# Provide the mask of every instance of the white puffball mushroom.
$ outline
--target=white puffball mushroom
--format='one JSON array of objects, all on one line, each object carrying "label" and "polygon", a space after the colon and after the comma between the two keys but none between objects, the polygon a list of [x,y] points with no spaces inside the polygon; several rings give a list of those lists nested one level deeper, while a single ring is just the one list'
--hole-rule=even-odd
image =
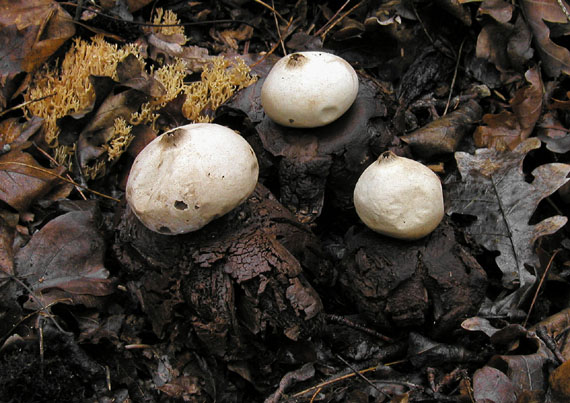
[{"label": "white puffball mushroom", "polygon": [[126,188],[126,200],[137,217],[146,227],[156,232],[167,235],[175,235],[198,230],[216,218],[227,213],[245,201],[254,190],[257,183],[259,168],[256,156],[250,145],[238,133],[221,125],[206,123],[200,123],[178,127],[159,136],[146,146],[139,154],[132,165]]},{"label": "white puffball mushroom", "polygon": [[363,172],[356,184],[354,192],[354,204],[358,215],[365,225],[374,231],[395,238],[413,240],[421,238],[432,232],[442,220],[444,215],[444,206],[442,186],[438,176],[426,166],[414,160],[398,156],[387,150]]},{"label": "white puffball mushroom", "polygon": [[343,59],[330,53],[315,51],[294,53],[284,57],[275,64],[264,81],[261,92],[261,101],[263,109],[270,119],[284,126],[300,128],[310,128],[323,126],[332,122],[341,116],[348,110],[355,100],[358,92],[358,77],[351,65]]}]

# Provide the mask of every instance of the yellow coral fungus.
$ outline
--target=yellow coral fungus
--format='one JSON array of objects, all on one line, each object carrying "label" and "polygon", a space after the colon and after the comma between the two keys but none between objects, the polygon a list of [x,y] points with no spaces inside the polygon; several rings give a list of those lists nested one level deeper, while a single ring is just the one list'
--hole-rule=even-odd
[{"label": "yellow coral fungus", "polygon": [[210,67],[205,68],[201,75],[201,81],[192,83],[186,86],[184,90],[187,97],[183,106],[183,112],[186,117],[193,121],[207,122],[212,120],[209,116],[201,114],[206,107],[213,111],[233,95],[235,91],[246,87],[255,82],[258,78],[250,75],[250,69],[241,58],[231,59],[223,57],[214,57]]},{"label": "yellow coral fungus", "polygon": [[[58,68],[44,68],[34,75],[32,83],[25,95],[26,101],[38,100],[27,104],[26,109],[27,118],[33,115],[44,118],[45,139],[48,145],[54,148],[53,154],[57,162],[70,168],[73,154],[76,150],[76,144],[69,146],[59,145],[58,138],[60,132],[56,123],[59,118],[84,110],[92,104],[95,98],[95,92],[89,79],[89,75],[106,76],[117,80],[117,64],[130,54],[135,55],[143,68],[147,67],[139,49],[133,44],[119,46],[106,42],[102,36],[95,36],[90,42],[76,39]],[[158,68],[150,67],[150,74],[163,85],[166,91],[164,95],[150,100],[142,105],[139,110],[126,119],[116,118],[113,125],[113,133],[107,143],[102,145],[106,152],[105,157],[97,159],[89,167],[83,167],[84,175],[92,179],[104,174],[108,164],[118,159],[128,146],[132,138],[131,130],[134,125],[143,124],[149,125],[156,129],[155,125],[159,110],[183,92],[186,96],[182,111],[186,118],[196,122],[211,122],[210,114],[203,111],[213,111],[230,97],[234,92],[255,82],[256,78],[251,76],[249,68],[241,58],[232,59],[221,57],[214,57],[210,66],[202,72],[201,81],[187,84],[183,82],[188,73],[186,62],[182,59],[175,58],[171,63]],[[176,14],[168,10],[157,9],[152,23],[164,25],[175,25],[180,23]],[[186,40],[182,26],[153,27],[152,32],[168,35],[177,35]]]},{"label": "yellow coral fungus", "polygon": [[127,148],[134,137],[131,132],[132,126],[128,125],[126,121],[122,118],[117,118],[114,122],[114,131],[113,136],[109,142],[105,146],[107,153],[108,161],[112,161],[118,159]]},{"label": "yellow coral fungus", "polygon": [[180,25],[180,21],[175,13],[170,10],[166,10],[166,11],[161,8],[157,8],[155,11],[155,15],[152,21],[152,24],[159,25],[166,25],[163,27],[151,27],[152,32],[159,33],[165,35],[180,35],[181,39],[182,37],[184,42],[179,45],[184,45],[188,39],[185,35],[183,26]]},{"label": "yellow coral fungus", "polygon": [[134,45],[128,45],[121,48],[105,41],[102,36],[95,36],[90,43],[77,38],[65,56],[59,69],[45,68],[36,73],[29,89],[25,95],[26,101],[36,100],[46,96],[46,98],[27,105],[27,114],[42,117],[45,121],[45,139],[49,146],[57,147],[59,130],[56,124],[57,119],[85,109],[92,103],[95,97],[95,92],[89,79],[90,75],[108,76],[117,79],[116,74],[117,63],[129,54],[133,54],[142,61],[140,53]]}]

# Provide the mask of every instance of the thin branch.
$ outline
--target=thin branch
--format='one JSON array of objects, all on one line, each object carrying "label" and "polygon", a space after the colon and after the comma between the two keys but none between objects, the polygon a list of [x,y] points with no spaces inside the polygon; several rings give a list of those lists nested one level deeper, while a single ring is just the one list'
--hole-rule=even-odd
[{"label": "thin branch", "polygon": [[[86,191],[96,195],[119,203],[121,201],[111,196],[109,196],[81,185],[73,180],[66,178],[47,169],[15,161],[10,162],[0,162],[0,166],[3,165],[14,165],[23,166],[46,174],[51,175],[65,182],[81,188]],[[22,172],[12,171],[24,175],[32,177],[34,175],[27,174]]]},{"label": "thin branch", "polygon": [[461,58],[462,50],[465,42],[465,38],[464,38],[459,48],[456,65],[454,71],[454,73],[449,91],[448,99],[447,102],[443,115],[444,116],[446,115],[450,104],[452,95],[456,80],[459,67]]}]

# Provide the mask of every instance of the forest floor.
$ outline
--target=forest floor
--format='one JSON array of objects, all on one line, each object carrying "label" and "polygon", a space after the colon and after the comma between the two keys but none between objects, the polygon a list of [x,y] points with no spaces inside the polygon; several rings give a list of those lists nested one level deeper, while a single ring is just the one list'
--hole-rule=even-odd
[{"label": "forest floor", "polygon": [[[0,402],[570,402],[570,245],[567,220],[570,209],[570,94],[569,7],[563,0],[407,1],[260,1],[102,0],[98,1],[0,0],[0,327]],[[192,123],[215,123],[231,128],[250,144],[259,165],[258,185],[244,202],[196,231],[173,236],[154,232],[141,223],[124,197],[130,170],[139,152],[168,130]],[[353,191],[364,169],[390,153],[422,163],[441,179],[446,214],[435,230],[415,241],[391,238],[366,228],[354,208]],[[314,129],[279,126],[264,113],[260,93],[268,73],[279,58],[304,51],[330,52],[346,60],[358,74],[359,87],[353,105],[334,122]],[[428,204],[405,194],[392,204]],[[181,209],[202,207],[191,199],[174,205]],[[174,182],[177,170],[160,177],[159,184]]]}]

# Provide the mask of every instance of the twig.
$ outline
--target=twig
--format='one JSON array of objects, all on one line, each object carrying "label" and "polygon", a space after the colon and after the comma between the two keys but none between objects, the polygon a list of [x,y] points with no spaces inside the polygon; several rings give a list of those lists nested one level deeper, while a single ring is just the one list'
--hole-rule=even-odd
[{"label": "twig", "polygon": [[279,13],[272,7],[260,0],[254,0],[254,2],[258,3],[272,11],[274,14],[275,15],[280,18],[283,22],[287,23],[287,20]]},{"label": "twig", "polygon": [[[52,156],[41,148],[34,142],[32,142],[32,143],[36,149],[52,162],[55,166],[61,166]],[[87,198],[84,194],[81,188],[77,186],[75,186],[75,188],[84,200],[87,200]],[[65,176],[71,181],[73,180],[72,179],[68,172]]]},{"label": "twig", "polygon": [[366,327],[351,321],[341,316],[332,314],[327,314],[325,317],[327,321],[328,321],[344,325],[361,331],[379,339],[386,342],[391,343],[395,341],[391,338],[377,332],[372,329]]},{"label": "twig", "polygon": [[64,334],[68,334],[57,322],[47,310],[52,304],[47,305],[49,306],[44,306],[42,302],[36,297],[33,290],[29,287],[22,281],[13,274],[6,272],[2,272],[22,287],[28,292],[30,296],[39,307],[40,308],[38,312],[45,312],[52,321],[57,328]]},{"label": "twig", "polygon": [[450,104],[452,95],[456,80],[460,62],[463,47],[465,42],[465,38],[464,38],[459,48],[456,65],[454,71],[454,73],[449,91],[448,99],[447,102],[443,115],[444,116],[446,115]]},{"label": "twig", "polygon": [[[0,166],[3,165],[16,165],[23,166],[28,168],[33,169],[46,174],[51,175],[65,182],[81,188],[86,191],[96,195],[119,203],[121,201],[111,196],[109,196],[81,185],[74,181],[66,178],[47,169],[15,161],[10,162],[0,162]],[[33,177],[32,175],[21,172],[17,173],[28,176]]]},{"label": "twig", "polygon": [[330,25],[321,36],[323,43],[329,31],[346,17],[358,8],[364,3],[361,1],[346,12]]},{"label": "twig", "polygon": [[317,36],[321,34],[328,26],[348,4],[352,0],[347,0],[336,12],[321,28],[314,33],[314,36]]},{"label": "twig", "polygon": [[279,43],[281,44],[284,56],[288,55],[284,44],[279,25],[277,18],[277,13],[275,9],[274,8],[274,0],[272,0],[272,4],[274,20],[277,32],[278,37],[279,39]]},{"label": "twig", "polygon": [[545,326],[537,326],[535,334],[544,342],[546,346],[555,356],[558,361],[558,364],[562,364],[566,361],[564,357],[561,353],[555,341],[552,337],[548,332]]},{"label": "twig", "polygon": [[37,102],[50,97],[54,96],[56,94],[49,94],[39,98],[30,100],[17,105],[4,110],[0,113],[0,117],[1,117],[5,114],[11,111],[22,108],[27,105],[32,103]]},{"label": "twig", "polygon": [[434,47],[436,46],[434,41],[430,34],[428,32],[423,22],[423,21],[419,15],[415,6],[413,2],[411,2],[411,4],[413,11],[425,34]]},{"label": "twig", "polygon": [[532,301],[530,306],[526,317],[522,324],[523,327],[526,327],[531,313],[532,311],[543,283],[549,271],[555,257],[558,253],[561,250],[555,250],[548,263],[542,275],[538,286],[533,297]]},{"label": "twig", "polygon": [[[280,42],[277,42],[271,49],[270,51],[266,53],[263,57],[254,63],[248,66],[251,69],[261,63],[269,56],[273,53],[274,53],[278,46],[279,46]],[[292,17],[289,21],[285,31],[287,33],[289,28],[292,23],[293,19]]]},{"label": "twig", "polygon": [[[311,387],[295,394],[291,396],[296,398],[304,395],[315,390],[321,390],[322,388],[330,385],[356,376],[354,373],[348,373],[350,374],[343,375],[323,382],[317,385]],[[371,367],[357,372],[361,374],[376,370],[376,367]]]},{"label": "twig", "polygon": [[353,371],[353,373],[363,380],[375,389],[386,397],[389,398],[390,396],[375,385],[367,378],[362,374],[360,373],[345,360],[338,354],[336,354],[337,358],[341,360],[347,367]]}]

